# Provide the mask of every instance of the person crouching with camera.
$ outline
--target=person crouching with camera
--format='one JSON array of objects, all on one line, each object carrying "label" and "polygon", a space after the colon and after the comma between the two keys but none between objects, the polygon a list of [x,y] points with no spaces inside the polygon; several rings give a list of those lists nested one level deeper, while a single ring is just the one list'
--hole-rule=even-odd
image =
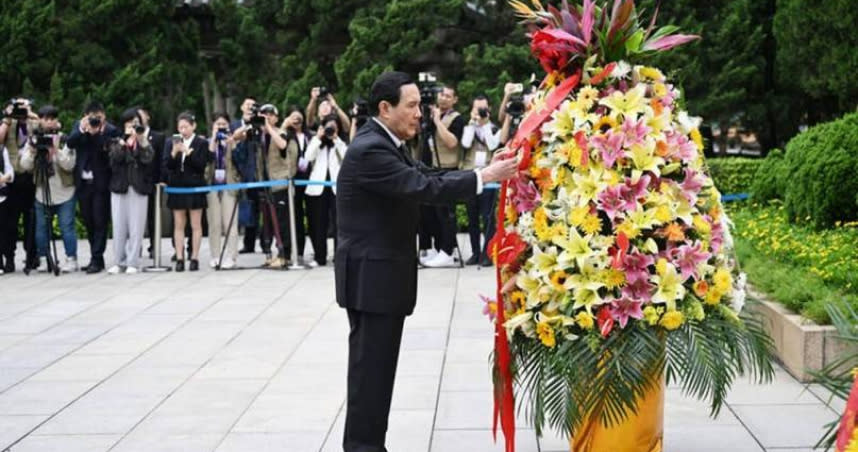
[{"label": "person crouching with camera", "polygon": [[[313,168],[309,180],[319,182],[336,182],[339,171],[348,146],[339,138],[338,117],[330,115],[322,121],[315,135],[310,142],[306,157],[309,162],[313,163]],[[329,225],[333,226],[336,248],[336,186],[309,185],[306,194],[310,212],[309,225],[314,252],[314,259],[318,266],[325,266],[327,262],[327,242]]]},{"label": "person crouching with camera", "polygon": [[22,151],[20,163],[22,169],[33,173],[36,189],[34,206],[36,251],[39,258],[38,272],[53,271],[52,265],[59,265],[53,257],[48,264],[49,244],[51,239],[53,216],[57,216],[66,256],[65,263],[59,268],[63,273],[78,271],[77,252],[77,238],[75,226],[75,209],[76,205],[74,172],[76,153],[65,144],[65,137],[59,132],[58,109],[47,104],[38,110],[39,124],[37,129]]},{"label": "person crouching with camera", "polygon": [[[211,157],[206,139],[195,135],[196,123],[195,116],[188,112],[182,112],[177,119],[177,129],[179,133],[172,136],[165,149],[168,159],[166,164],[170,187],[206,187],[205,171]],[[169,194],[167,206],[173,211],[174,227],[173,236],[176,258],[175,270],[182,273],[185,269],[185,227],[189,215],[192,232],[192,246],[189,267],[189,271],[197,271],[199,267],[199,253],[202,237],[202,211],[207,206],[206,193],[191,193],[187,194]]]},{"label": "person crouching with camera", "polygon": [[146,128],[139,117],[138,109],[129,109],[122,113],[120,121],[123,132],[122,138],[113,139],[109,145],[109,151],[111,166],[111,178],[110,182],[112,225],[115,263],[108,270],[108,274],[117,274],[123,271],[128,274],[138,273],[140,269],[139,261],[146,224],[148,205],[148,197],[154,190],[154,181],[152,177],[152,165],[156,164],[154,160],[154,150],[148,139]]},{"label": "person crouching with camera", "polygon": [[[207,195],[207,216],[211,259],[210,266],[225,269],[231,269],[235,267],[238,254],[238,221],[233,216],[237,200],[235,190],[224,190],[220,191],[210,191]],[[205,179],[211,185],[235,184],[241,180],[236,166],[233,162],[232,153],[235,147],[235,143],[230,132],[230,117],[225,113],[215,113],[212,128],[212,135],[209,141],[209,150],[211,154],[211,160],[206,169]],[[226,252],[221,262],[222,244],[222,238],[226,234]]]}]

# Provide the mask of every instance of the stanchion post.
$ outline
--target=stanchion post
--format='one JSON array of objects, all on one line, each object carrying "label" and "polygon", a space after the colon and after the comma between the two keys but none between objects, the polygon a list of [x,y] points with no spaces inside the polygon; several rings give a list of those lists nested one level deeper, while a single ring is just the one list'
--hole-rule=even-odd
[{"label": "stanchion post", "polygon": [[155,228],[154,232],[153,245],[154,261],[152,266],[144,268],[144,271],[151,272],[156,272],[169,271],[170,267],[161,266],[161,250],[162,234],[161,201],[163,188],[163,184],[155,184],[155,201],[154,205],[155,209],[154,216]]},{"label": "stanchion post", "polygon": [[290,254],[291,264],[289,268],[293,270],[300,269],[307,269],[298,263],[298,252],[296,232],[295,198],[295,184],[294,179],[290,179],[288,186],[288,197],[289,217],[291,253]]}]

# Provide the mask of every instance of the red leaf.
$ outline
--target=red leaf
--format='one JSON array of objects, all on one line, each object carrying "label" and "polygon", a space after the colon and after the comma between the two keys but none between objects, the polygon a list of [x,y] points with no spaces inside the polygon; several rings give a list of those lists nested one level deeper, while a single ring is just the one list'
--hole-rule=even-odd
[{"label": "red leaf", "polygon": [[603,307],[599,312],[597,317],[597,321],[599,326],[601,335],[606,338],[612,330],[614,325],[614,320],[609,308]]},{"label": "red leaf", "polygon": [[608,76],[612,73],[617,64],[613,62],[607,65],[603,70],[603,71],[598,74],[590,79],[590,85],[596,85],[600,83]]},{"label": "red leaf", "polygon": [[532,133],[539,128],[577,85],[580,79],[580,71],[565,80],[550,93],[546,98],[543,108],[537,111],[532,111],[524,120],[521,124],[517,133],[510,144],[511,149],[517,149],[521,147],[525,139],[529,139]]}]

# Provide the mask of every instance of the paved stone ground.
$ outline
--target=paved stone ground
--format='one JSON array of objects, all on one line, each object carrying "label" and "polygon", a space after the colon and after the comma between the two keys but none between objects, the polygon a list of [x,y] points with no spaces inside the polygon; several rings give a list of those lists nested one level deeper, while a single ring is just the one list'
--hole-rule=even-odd
[{"label": "paved stone ground", "polygon": [[[146,273],[134,275],[15,275],[0,276],[0,452],[133,452],[339,451],[344,418],[347,318],[334,302],[333,269],[328,267],[305,271],[242,270],[216,273],[207,267],[197,273]],[[491,292],[493,273],[487,269],[421,270],[418,309],[406,322],[388,442],[390,452],[475,452],[503,450],[491,441],[491,402],[488,357],[492,344],[491,330],[475,294]],[[737,382],[719,419],[709,419],[705,405],[685,398],[675,389],[668,389],[666,416],[666,451],[808,452],[821,435],[823,425],[837,418],[819,388],[807,388],[779,369],[775,383],[766,387]],[[569,450],[562,439],[545,437],[539,441],[521,420],[517,440],[519,452]],[[260,261],[261,255],[241,255],[242,265]],[[81,243],[81,256],[87,253],[86,242]]]}]

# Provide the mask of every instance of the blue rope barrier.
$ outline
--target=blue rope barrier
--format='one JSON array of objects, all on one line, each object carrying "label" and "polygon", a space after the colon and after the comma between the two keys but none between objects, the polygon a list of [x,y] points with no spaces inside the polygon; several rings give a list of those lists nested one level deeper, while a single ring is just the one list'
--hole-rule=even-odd
[{"label": "blue rope barrier", "polygon": [[747,193],[741,193],[737,194],[732,194],[722,195],[722,199],[721,197],[722,202],[731,202],[743,200],[746,200],[750,198],[750,195]]},{"label": "blue rope barrier", "polygon": [[[216,185],[193,187],[165,187],[165,193],[172,194],[188,194],[203,193],[230,190],[235,190],[272,187],[281,186],[288,186],[290,181],[289,179],[258,182]],[[295,180],[294,182],[295,186],[309,186],[314,185],[328,187],[334,187],[337,182],[329,181]],[[722,202],[731,202],[750,199],[750,195],[746,193],[722,195]],[[484,189],[493,190],[499,189],[501,185],[497,183],[489,183],[484,185]]]}]

